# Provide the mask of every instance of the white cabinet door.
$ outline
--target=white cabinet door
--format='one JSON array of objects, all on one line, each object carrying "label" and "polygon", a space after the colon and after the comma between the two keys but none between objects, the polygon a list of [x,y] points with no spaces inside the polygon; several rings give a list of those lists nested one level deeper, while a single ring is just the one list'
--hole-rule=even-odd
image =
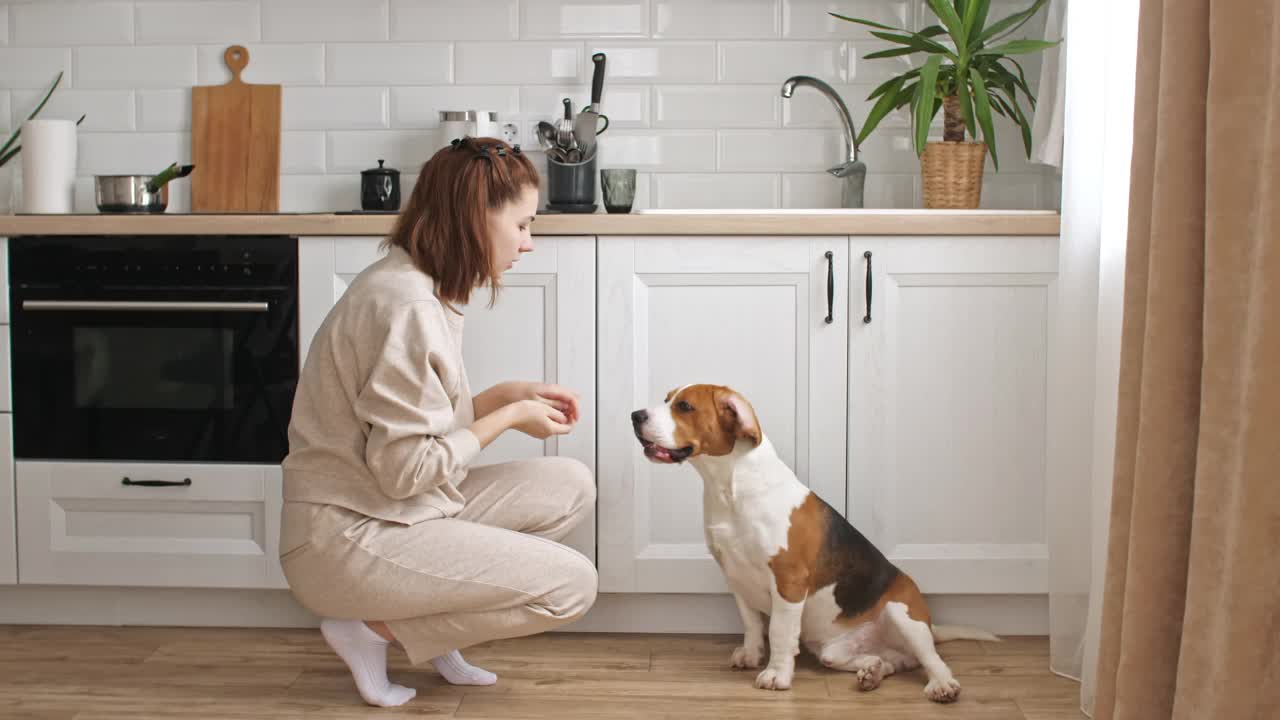
[{"label": "white cabinet door", "polygon": [[[506,433],[481,453],[479,465],[540,456],[563,456],[576,458],[595,471],[595,237],[535,237],[535,249],[504,275],[502,292],[492,308],[488,290],[477,291],[465,308],[464,358],[474,393],[501,381],[524,380],[558,383],[580,392],[584,416],[572,434],[542,441],[514,432]],[[378,248],[382,238],[366,237],[304,238],[300,251],[300,321],[303,356],[325,315],[357,274],[382,255]],[[590,557],[595,558],[595,516],[586,519],[564,542]]]},{"label": "white cabinet door", "polygon": [[279,466],[139,463],[72,463],[21,461],[16,464],[19,565],[19,581],[24,584],[248,588],[283,587],[277,564],[281,489]]},{"label": "white cabinet door", "polygon": [[12,438],[12,414],[0,414],[0,585],[17,583],[16,525],[14,472]]},{"label": "white cabinet door", "polygon": [[[896,564],[915,578],[925,593],[1043,593],[1047,591],[1045,504],[1047,356],[1056,292],[1057,237],[853,237],[850,241],[853,306],[849,335],[848,518]],[[869,252],[872,296],[869,322],[864,322],[867,258]]]},{"label": "white cabinet door", "polygon": [[[799,478],[840,512],[845,505],[845,389],[848,316],[848,240],[844,237],[604,237],[598,242],[600,423],[599,430],[600,590],[607,592],[727,592],[722,575],[706,548],[703,531],[701,479],[689,465],[663,466],[647,463],[636,442],[629,417],[631,411],[661,402],[669,390],[692,382],[735,387],[754,405],[765,433]],[[829,315],[827,288],[829,277],[835,292]]]}]

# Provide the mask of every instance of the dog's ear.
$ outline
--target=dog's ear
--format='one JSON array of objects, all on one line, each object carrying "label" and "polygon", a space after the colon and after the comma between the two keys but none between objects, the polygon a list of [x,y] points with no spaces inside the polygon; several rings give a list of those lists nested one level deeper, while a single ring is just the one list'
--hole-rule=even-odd
[{"label": "dog's ear", "polygon": [[676,388],[669,391],[666,395],[664,399],[664,403],[669,403],[676,392],[680,388]]},{"label": "dog's ear", "polygon": [[735,437],[749,439],[753,442],[753,446],[758,446],[762,440],[762,432],[756,415],[750,403],[739,393],[728,388],[723,388],[717,395],[716,401],[722,425],[728,430],[734,433]]}]

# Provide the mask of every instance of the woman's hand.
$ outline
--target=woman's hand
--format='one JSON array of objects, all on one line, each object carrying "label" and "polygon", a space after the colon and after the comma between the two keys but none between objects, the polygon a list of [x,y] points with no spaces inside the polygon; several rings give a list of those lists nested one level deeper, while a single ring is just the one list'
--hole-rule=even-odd
[{"label": "woman's hand", "polygon": [[567,415],[540,397],[536,399],[523,399],[506,407],[512,408],[516,417],[511,427],[537,439],[545,439],[553,435],[561,435],[569,433],[573,427]]},{"label": "woman's hand", "polygon": [[534,400],[554,408],[564,414],[569,424],[575,424],[581,418],[580,401],[577,393],[565,387],[552,384],[516,381],[495,385],[476,396],[473,401],[477,419],[506,406],[524,400]]}]

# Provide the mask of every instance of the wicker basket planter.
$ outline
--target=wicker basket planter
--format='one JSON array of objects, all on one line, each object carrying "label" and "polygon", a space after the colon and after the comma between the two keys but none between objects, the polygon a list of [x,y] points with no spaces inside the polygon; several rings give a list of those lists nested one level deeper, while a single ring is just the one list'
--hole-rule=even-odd
[{"label": "wicker basket planter", "polygon": [[938,141],[927,143],[921,158],[922,183],[925,208],[952,209],[977,209],[980,204],[986,149],[985,143],[970,141]]}]

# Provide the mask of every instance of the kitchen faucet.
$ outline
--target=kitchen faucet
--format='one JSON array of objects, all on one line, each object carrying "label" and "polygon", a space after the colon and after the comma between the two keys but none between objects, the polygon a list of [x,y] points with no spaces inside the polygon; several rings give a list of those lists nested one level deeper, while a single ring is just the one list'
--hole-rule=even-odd
[{"label": "kitchen faucet", "polygon": [[839,165],[830,168],[826,171],[842,181],[842,208],[863,208],[863,203],[866,169],[865,163],[858,159],[859,152],[854,125],[847,107],[836,91],[828,83],[810,76],[798,75],[789,78],[782,84],[781,95],[785,98],[791,98],[796,87],[806,85],[814,88],[828,98],[835,107],[842,123],[844,135],[845,159]]}]

